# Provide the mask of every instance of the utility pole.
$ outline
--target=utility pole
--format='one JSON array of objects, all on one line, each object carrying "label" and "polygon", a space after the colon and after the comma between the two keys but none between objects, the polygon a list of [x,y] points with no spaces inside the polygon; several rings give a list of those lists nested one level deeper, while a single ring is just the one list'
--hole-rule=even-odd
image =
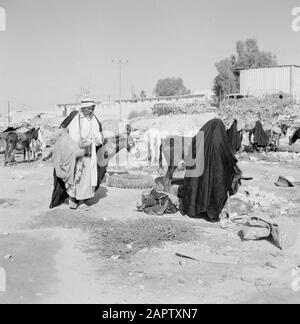
[{"label": "utility pole", "polygon": [[[119,73],[119,114],[120,122],[122,122],[122,102],[122,66],[126,64],[128,64],[128,60],[122,61],[120,58],[118,61],[112,60],[112,63],[118,65]],[[117,169],[119,169],[120,165],[120,158],[118,153],[116,156]],[[117,142],[117,147],[119,144],[117,140]]]},{"label": "utility pole", "polygon": [[128,64],[128,60],[122,61],[120,58],[118,61],[112,60],[113,65],[114,64],[118,64],[119,70],[119,101],[120,117],[121,122],[122,120],[122,102],[121,104],[122,96],[122,66],[126,64]]},{"label": "utility pole", "polygon": [[10,126],[11,120],[10,116],[11,112],[10,100],[9,102],[8,100],[8,126]]}]

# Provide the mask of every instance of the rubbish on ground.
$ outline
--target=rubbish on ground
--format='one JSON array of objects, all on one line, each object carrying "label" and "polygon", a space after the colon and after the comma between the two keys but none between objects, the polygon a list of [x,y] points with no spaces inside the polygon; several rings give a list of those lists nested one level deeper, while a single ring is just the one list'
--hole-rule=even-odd
[{"label": "rubbish on ground", "polygon": [[225,218],[222,218],[219,223],[220,227],[223,229],[229,228],[230,227],[235,226],[235,225],[229,217]]},{"label": "rubbish on ground", "polygon": [[5,256],[4,259],[10,261],[11,262],[15,261],[14,260],[13,256],[8,254],[8,255]]},{"label": "rubbish on ground", "polygon": [[276,221],[270,220],[266,220],[260,217],[251,217],[244,227],[240,233],[241,238],[245,241],[252,240],[258,240],[271,237],[276,247],[282,250],[290,248],[295,242],[297,238],[298,232],[298,228],[290,221],[286,219],[276,219]]},{"label": "rubbish on ground", "polygon": [[23,180],[26,178],[23,176],[19,176],[17,177],[12,177],[12,179],[18,181]]},{"label": "rubbish on ground", "polygon": [[289,179],[287,177],[279,176],[278,180],[277,181],[276,183],[275,181],[275,185],[279,187],[300,187],[300,182],[293,182]]},{"label": "rubbish on ground", "polygon": [[298,228],[292,222],[288,222],[288,220],[284,219],[278,219],[277,218],[276,223],[271,224],[271,234],[273,239],[276,246],[282,250],[284,250],[290,248],[295,242],[297,238],[298,234]]},{"label": "rubbish on ground", "polygon": [[175,253],[175,256],[183,258],[201,262],[219,264],[236,264],[240,263],[240,261],[233,258],[222,256],[216,255],[212,256],[204,255],[205,254],[197,255],[192,255],[194,256],[179,253]]},{"label": "rubbish on ground", "polygon": [[1,207],[5,207],[4,208],[9,206],[9,203],[5,202],[5,203],[0,204]]},{"label": "rubbish on ground", "polygon": [[264,265],[264,267],[275,269],[277,269],[276,265],[275,267],[271,262],[266,262]]},{"label": "rubbish on ground", "polygon": [[268,238],[271,234],[271,228],[269,223],[259,218],[256,218],[252,217],[244,226],[241,232],[240,232],[242,240],[244,241],[257,240],[264,238]]},{"label": "rubbish on ground", "polygon": [[295,276],[293,277],[298,276],[300,275],[300,266],[297,266],[299,267],[294,267],[296,268],[292,269],[292,276]]}]

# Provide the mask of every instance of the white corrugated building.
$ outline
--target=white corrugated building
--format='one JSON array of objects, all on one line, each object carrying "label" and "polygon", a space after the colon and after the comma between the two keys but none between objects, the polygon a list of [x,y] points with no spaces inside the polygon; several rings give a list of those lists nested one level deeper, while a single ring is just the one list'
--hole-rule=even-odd
[{"label": "white corrugated building", "polygon": [[252,96],[259,97],[265,95],[272,94],[276,94],[282,92],[290,94],[298,101],[300,101],[300,66],[294,65],[283,65],[280,66],[264,68],[244,69],[240,69],[240,92],[247,95]]}]

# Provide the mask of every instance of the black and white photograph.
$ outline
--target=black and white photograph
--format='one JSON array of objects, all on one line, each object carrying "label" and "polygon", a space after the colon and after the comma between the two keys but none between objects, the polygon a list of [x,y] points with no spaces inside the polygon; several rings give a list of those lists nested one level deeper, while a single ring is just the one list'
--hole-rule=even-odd
[{"label": "black and white photograph", "polygon": [[294,0],[66,0],[0,0],[0,304],[68,304],[97,306],[97,320],[120,320],[130,322],[146,319],[200,319],[200,304],[300,304],[300,0]]}]

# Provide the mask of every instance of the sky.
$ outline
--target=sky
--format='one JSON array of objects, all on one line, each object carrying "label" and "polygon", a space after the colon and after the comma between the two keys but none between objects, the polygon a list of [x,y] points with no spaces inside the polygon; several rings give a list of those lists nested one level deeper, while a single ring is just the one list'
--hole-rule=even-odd
[{"label": "sky", "polygon": [[291,27],[293,8],[300,7],[300,0],[208,0],[25,0],[0,0],[0,7],[6,11],[6,32],[0,32],[0,113],[6,110],[7,100],[11,101],[13,109],[51,110],[58,103],[71,103],[76,101],[82,87],[90,89],[90,95],[97,100],[104,101],[118,96],[119,82],[118,66],[112,60],[129,61],[122,67],[122,98],[131,98],[132,88],[138,95],[143,88],[150,97],[158,79],[168,77],[181,77],[186,85],[192,92],[202,90],[211,89],[213,80],[216,75],[215,62],[234,54],[236,41],[248,38],[256,38],[261,49],[272,52],[277,55],[279,64],[300,64],[300,32],[294,32]]}]

